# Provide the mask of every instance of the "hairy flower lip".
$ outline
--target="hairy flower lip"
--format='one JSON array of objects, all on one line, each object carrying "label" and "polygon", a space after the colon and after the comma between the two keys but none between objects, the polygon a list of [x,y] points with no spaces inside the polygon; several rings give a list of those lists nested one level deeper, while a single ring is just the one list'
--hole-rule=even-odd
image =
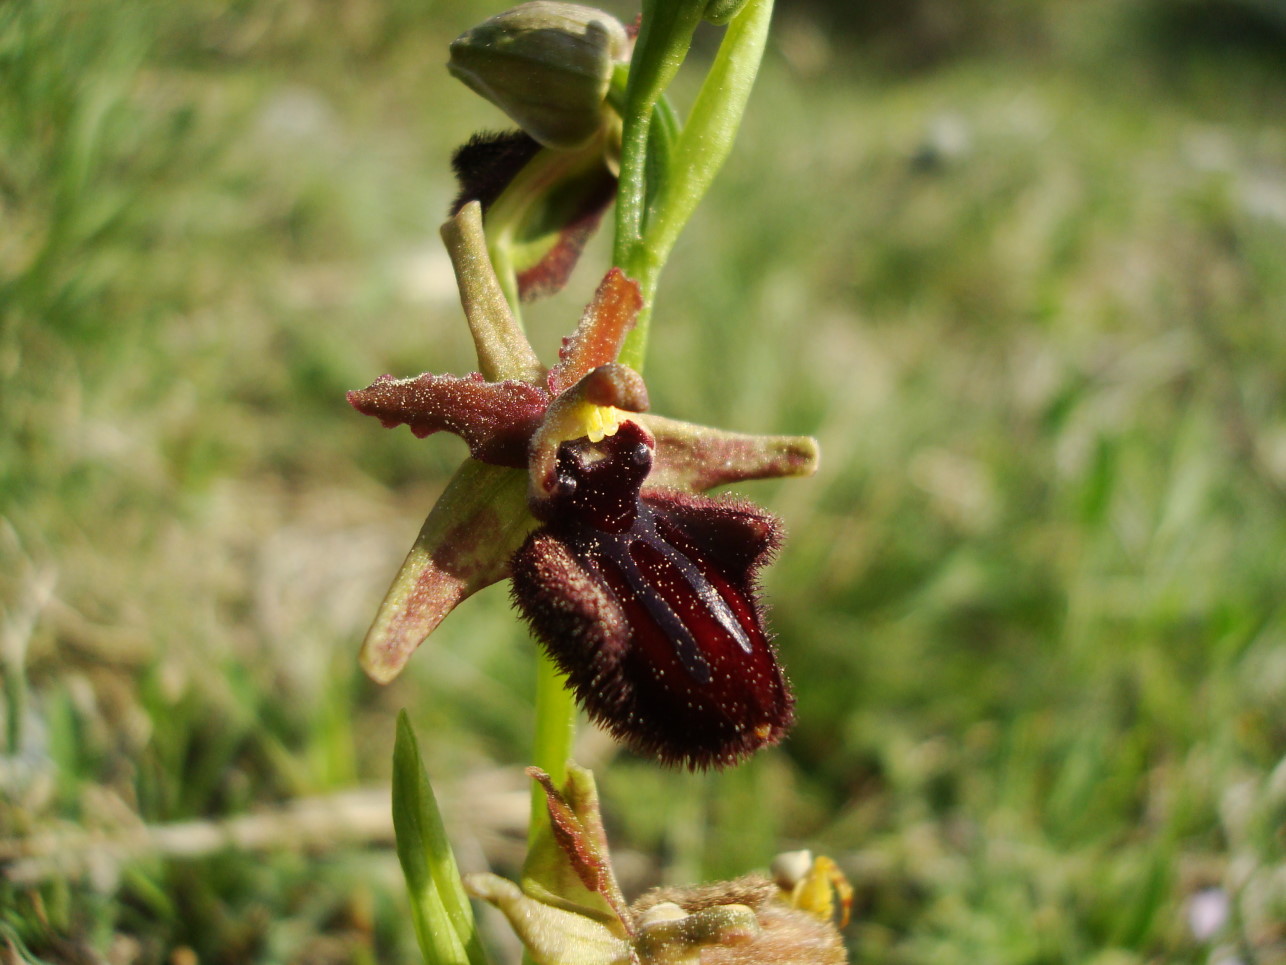
[{"label": "hairy flower lip", "polygon": [[778,742],[793,721],[793,698],[765,628],[754,576],[780,540],[780,524],[754,505],[676,492],[640,492],[652,463],[653,442],[641,426],[627,419],[614,437],[594,445],[582,440],[560,445],[557,470],[558,485],[537,513],[546,523],[529,536],[510,562],[514,600],[551,657],[563,669],[589,715],[639,752],[694,769],[732,764],[761,747]]}]

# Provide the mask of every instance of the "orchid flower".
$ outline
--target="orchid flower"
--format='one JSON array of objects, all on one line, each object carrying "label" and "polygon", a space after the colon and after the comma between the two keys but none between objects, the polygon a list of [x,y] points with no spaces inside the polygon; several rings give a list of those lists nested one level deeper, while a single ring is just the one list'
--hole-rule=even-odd
[{"label": "orchid flower", "polygon": [[348,397],[352,406],[390,426],[407,425],[418,437],[445,430],[465,439],[471,454],[449,482],[387,594],[363,645],[362,665],[377,682],[393,680],[417,647],[458,603],[480,589],[509,576],[515,603],[592,718],[638,752],[691,768],[729,765],[781,739],[793,720],[793,698],[764,623],[755,577],[782,539],[776,518],[744,498],[704,496],[713,487],[753,479],[810,474],[818,461],[815,441],[802,437],[744,435],[653,416],[641,376],[615,360],[642,304],[637,285],[616,268],[608,271],[573,334],[564,339],[554,366],[544,368],[510,309],[487,253],[478,202],[470,202],[443,229],[477,354],[479,371],[465,376],[426,374],[402,380],[386,375]]}]

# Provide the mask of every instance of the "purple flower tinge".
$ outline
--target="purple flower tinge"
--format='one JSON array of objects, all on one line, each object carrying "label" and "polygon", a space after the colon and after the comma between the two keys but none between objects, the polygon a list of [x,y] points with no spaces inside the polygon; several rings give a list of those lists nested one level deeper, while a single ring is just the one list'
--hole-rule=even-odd
[{"label": "purple flower tinge", "polygon": [[725,766],[780,740],[793,721],[793,699],[765,627],[754,578],[781,541],[780,523],[764,510],[741,498],[701,496],[706,489],[738,480],[812,473],[817,449],[812,439],[734,434],[648,415],[647,392],[638,373],[614,361],[641,305],[636,285],[615,268],[606,275],[575,333],[563,341],[557,365],[545,371],[508,311],[487,257],[477,203],[467,205],[445,230],[482,369],[464,377],[426,374],[408,380],[384,376],[348,397],[353,406],[391,426],[406,424],[418,437],[445,430],[466,440],[471,454],[430,515],[363,644],[363,663],[375,680],[389,681],[453,606],[479,588],[511,576],[514,601],[593,719],[637,751],[692,768]]}]

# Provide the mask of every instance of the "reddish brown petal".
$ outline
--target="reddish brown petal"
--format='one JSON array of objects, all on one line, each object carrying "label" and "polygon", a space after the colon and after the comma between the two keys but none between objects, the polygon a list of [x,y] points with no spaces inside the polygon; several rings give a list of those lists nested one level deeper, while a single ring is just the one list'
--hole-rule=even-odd
[{"label": "reddish brown petal", "polygon": [[559,354],[559,362],[549,371],[547,383],[552,395],[559,395],[597,367],[614,361],[642,306],[642,297],[637,285],[618,268],[612,267],[601,282],[574,333],[564,339]]},{"label": "reddish brown petal", "polygon": [[464,377],[426,373],[411,379],[397,379],[390,375],[381,376],[367,389],[348,392],[348,402],[361,412],[378,418],[386,428],[406,424],[418,438],[440,431],[448,431],[466,440],[473,458],[492,464],[517,468],[525,468],[528,441],[538,426],[548,404],[548,396],[541,389],[521,381],[487,382],[479,372]]},{"label": "reddish brown petal", "polygon": [[[615,197],[617,180],[605,167],[599,167],[570,184],[560,209],[550,214],[557,230],[544,232],[544,251],[538,259],[517,270],[517,280],[520,297],[523,302],[531,302],[558,292],[565,286],[585,246],[598,227],[603,216]],[[536,247],[528,243],[528,251]]]}]

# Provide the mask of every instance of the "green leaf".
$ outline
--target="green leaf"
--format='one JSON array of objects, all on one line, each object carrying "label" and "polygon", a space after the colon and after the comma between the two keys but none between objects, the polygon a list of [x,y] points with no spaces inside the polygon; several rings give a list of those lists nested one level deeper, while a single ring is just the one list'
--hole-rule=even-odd
[{"label": "green leaf", "polygon": [[410,896],[413,920],[420,947],[428,965],[487,965],[488,960],[480,942],[473,916],[427,775],[422,764],[417,742],[404,710],[399,714],[393,761],[392,807],[398,854]]},{"label": "green leaf", "polygon": [[731,150],[766,44],[773,6],[772,0],[749,0],[727,28],[715,61],[706,78],[675,146],[670,185],[656,218],[648,227],[644,242],[656,260],[664,261],[681,230],[708,189]]},{"label": "green leaf", "polygon": [[631,256],[642,235],[646,192],[646,162],[653,109],[685,58],[695,30],[704,12],[704,0],[644,0],[641,25],[629,71],[623,115],[622,151],[617,204],[617,228],[613,262],[637,280],[638,271]]}]

